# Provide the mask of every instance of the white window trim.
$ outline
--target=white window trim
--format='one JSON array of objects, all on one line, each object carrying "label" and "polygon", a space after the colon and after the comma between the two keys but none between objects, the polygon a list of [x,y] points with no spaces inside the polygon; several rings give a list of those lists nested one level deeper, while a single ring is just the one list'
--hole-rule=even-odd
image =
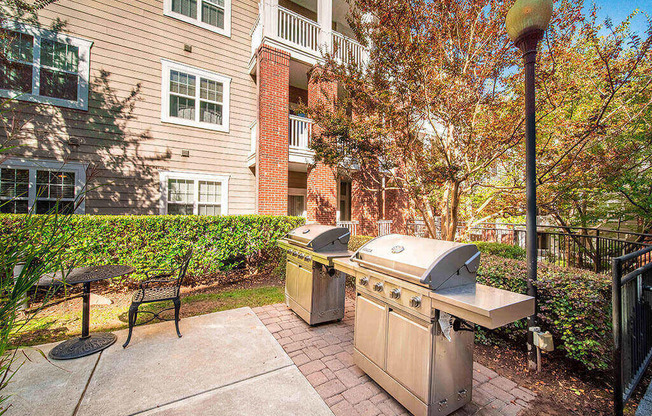
[{"label": "white window trim", "polygon": [[198,18],[194,19],[188,16],[172,11],[172,0],[164,0],[164,15],[171,17],[202,28],[219,34],[227,37],[231,37],[231,18],[232,0],[224,0],[224,28],[222,29],[208,24],[201,21],[199,17],[201,14],[201,0],[197,1],[198,8],[197,13]]},{"label": "white window trim", "polygon": [[195,181],[195,201],[193,201],[193,214],[198,215],[198,203],[197,199],[198,191],[198,182],[203,181],[221,182],[221,216],[228,215],[229,175],[218,175],[190,172],[168,171],[159,172],[160,188],[160,200],[159,211],[161,215],[167,215],[168,195],[168,180],[172,179],[191,180]]},{"label": "white window trim", "polygon": [[[213,130],[223,132],[229,132],[230,114],[230,88],[231,78],[212,72],[200,69],[165,59],[161,59],[162,69],[162,83],[161,88],[162,92],[161,101],[161,118],[162,122]],[[200,83],[197,79],[196,88],[196,120],[189,120],[170,116],[170,107],[169,103],[170,89],[170,73],[171,69],[188,74],[222,83],[223,87],[223,100],[222,104],[223,110],[222,118],[223,123],[220,125],[198,121],[199,115],[199,101]]]},{"label": "white window trim", "polygon": [[[90,49],[94,42],[61,33],[54,32],[11,20],[7,20],[1,23],[3,28],[19,32],[30,35],[34,37],[32,68],[32,93],[22,93],[10,90],[0,89],[0,97],[7,98],[14,98],[18,100],[47,104],[63,107],[88,111],[89,80],[90,66]],[[78,73],[79,77],[77,96],[77,101],[68,100],[52,97],[37,95],[40,88],[40,51],[41,39],[46,39],[78,47],[79,53]]]},{"label": "white window trim", "polygon": [[86,184],[86,172],[88,165],[83,163],[73,162],[67,162],[51,160],[40,160],[17,158],[12,158],[0,163],[0,167],[14,169],[29,169],[28,209],[31,213],[36,201],[37,192],[36,179],[36,170],[42,170],[68,172],[75,173],[75,202],[79,198],[81,198],[74,214],[85,214],[85,198],[81,196]]}]

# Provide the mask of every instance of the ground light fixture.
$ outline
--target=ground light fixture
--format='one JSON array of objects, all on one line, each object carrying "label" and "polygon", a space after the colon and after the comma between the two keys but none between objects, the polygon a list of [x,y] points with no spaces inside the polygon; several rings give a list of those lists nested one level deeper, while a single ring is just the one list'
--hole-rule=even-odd
[{"label": "ground light fixture", "polygon": [[[536,56],[538,42],[542,39],[551,19],[553,7],[552,0],[517,0],[508,12],[506,19],[506,29],[509,36],[515,44],[523,53],[525,76],[525,123],[526,155],[526,251],[527,273],[527,294],[537,299],[537,290],[535,284],[537,277],[537,229],[536,218],[537,214],[536,195],[536,162],[535,69]],[[537,370],[537,352],[534,346],[534,333],[529,329],[528,334],[528,369]],[[528,318],[528,328],[536,328],[536,307],[535,313]]]}]

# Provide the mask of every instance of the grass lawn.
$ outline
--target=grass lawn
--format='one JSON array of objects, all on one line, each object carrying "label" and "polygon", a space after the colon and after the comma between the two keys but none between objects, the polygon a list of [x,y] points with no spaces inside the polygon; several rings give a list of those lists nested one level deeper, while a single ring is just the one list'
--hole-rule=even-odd
[{"label": "grass lawn", "polygon": [[[13,339],[14,346],[24,346],[35,345],[62,340],[81,333],[81,321],[82,301],[79,296],[53,306],[44,308],[17,333]],[[182,296],[181,318],[243,307],[251,307],[284,302],[284,287],[277,285],[250,288],[230,289],[215,291],[204,291],[200,293],[191,292]],[[113,303],[109,305],[91,305],[90,320],[90,328],[91,332],[120,330],[128,327],[128,310],[131,298],[131,293],[110,293],[102,295],[111,299]],[[141,306],[141,310],[157,311],[163,309],[172,307],[172,302],[161,302]],[[151,314],[139,314],[138,322],[143,322],[150,318]],[[162,313],[165,318],[173,318],[173,310]],[[160,322],[156,319],[152,323]]]}]

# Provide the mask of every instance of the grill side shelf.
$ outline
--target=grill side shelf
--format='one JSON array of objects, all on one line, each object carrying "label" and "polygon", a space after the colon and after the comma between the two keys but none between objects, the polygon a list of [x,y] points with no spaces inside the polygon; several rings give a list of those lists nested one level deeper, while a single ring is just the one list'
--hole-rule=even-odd
[{"label": "grill side shelf", "polygon": [[433,292],[429,295],[435,308],[490,329],[495,329],[534,314],[534,297],[520,294],[479,284],[474,284]]}]

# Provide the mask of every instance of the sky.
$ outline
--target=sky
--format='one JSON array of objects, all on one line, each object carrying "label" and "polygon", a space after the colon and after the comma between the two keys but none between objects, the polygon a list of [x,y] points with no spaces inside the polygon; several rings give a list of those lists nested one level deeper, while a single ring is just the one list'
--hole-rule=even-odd
[{"label": "sky", "polygon": [[[652,17],[652,0],[594,0],[595,4],[601,9],[599,16],[603,18],[608,16],[616,24],[621,22],[633,11],[637,8]],[[645,17],[646,16],[638,15],[633,22],[632,26],[632,30],[641,34],[647,29],[647,21]],[[586,5],[590,7],[592,1],[586,1]]]}]

